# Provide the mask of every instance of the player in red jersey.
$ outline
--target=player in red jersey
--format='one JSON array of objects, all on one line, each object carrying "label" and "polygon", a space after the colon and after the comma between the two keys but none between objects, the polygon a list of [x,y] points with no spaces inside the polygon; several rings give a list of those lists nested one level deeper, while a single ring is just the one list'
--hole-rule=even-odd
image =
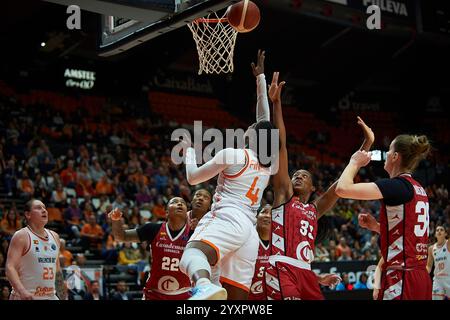
[{"label": "player in red jersey", "polygon": [[353,180],[360,168],[365,166],[371,161],[371,154],[365,151],[357,151],[351,158],[349,163],[343,172],[337,185],[336,192],[339,197],[363,200],[380,200],[381,204],[379,229],[382,255],[384,262],[382,266],[381,286],[378,299],[391,300],[414,300],[431,299],[432,287],[430,278],[426,269],[428,254],[429,216],[429,204],[427,195],[424,189],[411,175],[421,159],[425,158],[429,152],[431,147],[426,136],[406,135],[399,135],[391,143],[384,166],[390,177],[389,179],[382,179],[375,182],[355,184]]},{"label": "player in red jersey", "polygon": [[[286,131],[284,125],[281,107],[281,92],[284,82],[278,83],[278,73],[275,73],[269,91],[269,96],[273,103],[274,111],[274,122],[279,131],[280,140],[279,167],[278,173],[273,177],[274,202],[272,212],[272,235],[270,265],[266,270],[266,286],[268,299],[324,299],[318,284],[333,286],[339,282],[339,276],[327,274],[317,277],[310,265],[313,260],[314,244],[317,233],[318,219],[335,205],[338,198],[335,193],[336,182],[322,195],[312,202],[308,202],[315,189],[311,173],[306,170],[297,170],[290,180],[288,169],[288,156],[286,144]],[[365,138],[362,148],[369,150],[374,138],[371,130],[360,118],[358,124],[362,127]]]},{"label": "player in red jersey", "polygon": [[271,211],[272,207],[270,205],[266,205],[259,213],[257,219],[257,226],[256,226],[259,237],[260,242],[258,250],[258,254],[255,266],[255,272],[253,277],[248,299],[251,300],[266,300],[266,293],[264,279],[264,273],[266,268],[269,264],[270,246],[271,218]]},{"label": "player in red jersey", "polygon": [[144,296],[145,300],[182,300],[190,298],[191,283],[189,278],[179,270],[179,263],[185,247],[191,234],[191,230],[188,224],[187,206],[184,200],[179,197],[174,197],[167,203],[167,221],[161,224],[155,223],[148,223],[135,229],[123,230],[122,214],[117,208],[108,214],[112,221],[112,232],[115,238],[120,241],[133,242],[142,242],[147,241],[150,245],[152,257],[152,265],[150,274],[144,289]]}]

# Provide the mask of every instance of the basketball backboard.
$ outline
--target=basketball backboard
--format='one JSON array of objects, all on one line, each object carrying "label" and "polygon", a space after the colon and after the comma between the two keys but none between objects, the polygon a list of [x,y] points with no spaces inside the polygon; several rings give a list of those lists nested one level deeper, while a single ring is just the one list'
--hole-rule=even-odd
[{"label": "basketball backboard", "polygon": [[100,17],[99,55],[105,57],[120,53],[151,39],[168,32],[183,26],[195,19],[216,11],[220,10],[234,3],[238,2],[238,0],[44,0],[46,1],[68,6],[71,5],[77,5],[83,10],[99,13]]}]

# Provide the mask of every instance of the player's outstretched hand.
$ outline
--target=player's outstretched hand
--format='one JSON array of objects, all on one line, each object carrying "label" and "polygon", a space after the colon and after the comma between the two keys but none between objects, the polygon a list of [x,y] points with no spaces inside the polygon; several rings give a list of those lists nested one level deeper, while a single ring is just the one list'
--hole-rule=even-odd
[{"label": "player's outstretched hand", "polygon": [[120,220],[121,219],[123,214],[122,213],[119,208],[117,208],[113,209],[110,213],[109,211],[108,216],[111,220],[116,221]]},{"label": "player's outstretched hand", "polygon": [[255,65],[256,64],[252,62],[251,65],[253,73],[254,76],[256,77],[261,74],[264,74],[264,67],[265,55],[265,51],[262,51],[260,48],[258,51],[257,60],[257,64]]},{"label": "player's outstretched hand", "polygon": [[285,84],[285,80],[278,84],[279,72],[274,72],[271,84],[269,87],[268,93],[270,100],[271,98],[272,103],[276,103],[281,101],[281,93],[282,89]]},{"label": "player's outstretched hand", "polygon": [[359,167],[360,168],[365,166],[370,162],[371,158],[371,154],[370,152],[362,151],[356,151],[352,156],[350,160],[350,163],[352,163]]},{"label": "player's outstretched hand", "polygon": [[319,275],[319,283],[324,286],[330,287],[330,289],[334,289],[342,280],[341,277],[336,274],[322,274],[324,275]]},{"label": "player's outstretched hand", "polygon": [[358,121],[357,122],[361,127],[363,131],[365,139],[368,142],[372,145],[373,144],[375,140],[375,136],[374,133],[370,127],[363,121],[361,117],[357,116]]},{"label": "player's outstretched hand", "polygon": [[358,216],[358,222],[361,227],[376,232],[378,228],[378,223],[376,219],[371,214],[361,213]]}]

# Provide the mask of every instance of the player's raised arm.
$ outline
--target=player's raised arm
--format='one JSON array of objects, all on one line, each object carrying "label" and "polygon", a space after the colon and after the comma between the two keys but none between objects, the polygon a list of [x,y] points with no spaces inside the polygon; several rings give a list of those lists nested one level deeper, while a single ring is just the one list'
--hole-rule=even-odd
[{"label": "player's raised arm", "polygon": [[20,279],[19,272],[19,265],[21,258],[31,246],[30,239],[24,229],[15,233],[11,240],[8,251],[7,255],[6,268],[6,276],[9,281],[15,292],[17,292],[21,300],[32,300],[33,298],[32,294],[26,290]]},{"label": "player's raised arm", "polygon": [[291,180],[289,176],[288,165],[288,156],[286,138],[286,131],[283,118],[281,102],[281,92],[285,83],[284,81],[278,84],[279,72],[274,72],[271,84],[269,88],[269,96],[273,104],[273,112],[274,126],[279,130],[280,148],[278,158],[278,172],[273,177],[274,197],[275,195],[274,204],[276,206],[285,202],[286,202],[293,193],[293,189]]},{"label": "player's raised arm", "polygon": [[361,117],[357,116],[358,121],[358,125],[360,125],[363,131],[364,136],[364,140],[359,150],[362,150],[369,151],[375,140],[375,136],[371,128],[363,121]]},{"label": "player's raised arm", "polygon": [[270,111],[269,102],[267,96],[267,86],[264,71],[265,51],[258,50],[257,60],[257,64],[251,63],[253,74],[256,78],[257,92],[256,119],[256,123],[263,120],[270,121]]},{"label": "player's raised arm", "polygon": [[125,230],[123,227],[122,214],[122,212],[117,208],[116,208],[109,213],[108,212],[108,217],[111,219],[112,223],[112,233],[115,238],[120,241],[129,242],[140,242],[140,240],[136,229]]},{"label": "player's raised arm", "polygon": [[[336,194],[336,189],[339,181],[334,182],[322,196],[315,201],[316,206],[318,210],[319,216],[323,215],[325,213],[333,207],[339,198],[339,194]],[[358,119],[357,123],[361,128],[363,132],[364,138],[363,144],[361,145],[360,150],[369,151],[375,140],[374,134],[371,128],[358,116],[357,119]]]}]

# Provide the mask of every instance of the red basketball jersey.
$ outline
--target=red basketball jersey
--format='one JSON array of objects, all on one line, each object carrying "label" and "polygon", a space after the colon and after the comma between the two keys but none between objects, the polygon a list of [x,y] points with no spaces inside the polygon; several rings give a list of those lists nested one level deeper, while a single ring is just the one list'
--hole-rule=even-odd
[{"label": "red basketball jersey", "polygon": [[267,300],[264,279],[264,273],[266,268],[269,264],[270,244],[266,247],[260,239],[260,244],[258,249],[258,253],[257,260],[255,266],[255,272],[253,277],[248,299],[251,300]]},{"label": "red basketball jersey", "polygon": [[414,194],[413,198],[407,203],[395,206],[387,206],[382,200],[382,206],[380,212],[380,231],[381,249],[385,262],[383,269],[390,267],[397,267],[403,269],[424,269],[427,263],[428,251],[427,247],[429,232],[429,204],[427,195],[422,186],[409,175],[405,174],[399,177],[406,180],[413,186]]},{"label": "red basketball jersey", "polygon": [[179,264],[184,250],[189,238],[190,229],[187,223],[176,237],[172,239],[170,232],[169,233],[167,222],[164,222],[161,227],[157,235],[151,243],[152,264],[149,276],[144,289],[169,295],[175,295],[190,291],[191,283],[189,277],[179,270]]},{"label": "red basketball jersey", "polygon": [[317,232],[317,222],[318,216],[316,207],[311,204],[305,204],[299,201],[298,197],[293,196],[287,203],[276,208],[272,209],[272,228],[271,255],[280,255],[310,263],[314,260],[314,243]]}]

